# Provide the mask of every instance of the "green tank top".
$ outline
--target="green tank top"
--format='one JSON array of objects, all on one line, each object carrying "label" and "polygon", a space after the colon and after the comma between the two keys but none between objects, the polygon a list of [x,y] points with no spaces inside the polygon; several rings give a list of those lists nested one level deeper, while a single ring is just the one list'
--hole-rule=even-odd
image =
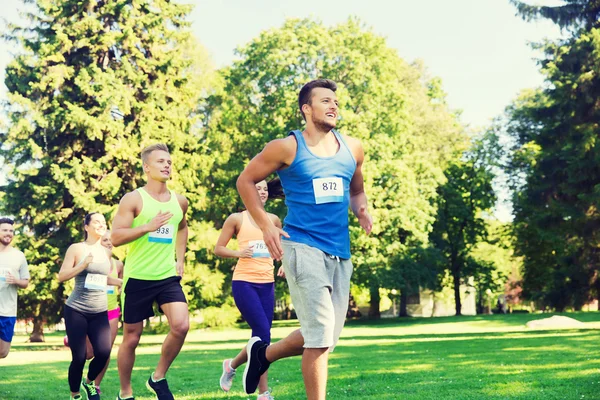
[{"label": "green tank top", "polygon": [[153,232],[148,233],[129,243],[127,256],[125,262],[124,279],[132,278],[146,280],[162,280],[176,275],[175,249],[178,226],[183,218],[183,212],[174,191],[170,191],[172,197],[166,202],[160,202],[151,197],[142,187],[136,190],[141,195],[143,203],[141,213],[133,220],[132,229],[147,223],[160,212],[170,211],[173,215],[166,225]]},{"label": "green tank top", "polygon": [[[117,286],[107,285],[107,295],[108,311],[118,308],[118,300],[117,298],[118,294],[118,290]],[[109,276],[114,278],[118,278],[118,271],[116,265],[115,260],[111,258],[111,270]]]}]

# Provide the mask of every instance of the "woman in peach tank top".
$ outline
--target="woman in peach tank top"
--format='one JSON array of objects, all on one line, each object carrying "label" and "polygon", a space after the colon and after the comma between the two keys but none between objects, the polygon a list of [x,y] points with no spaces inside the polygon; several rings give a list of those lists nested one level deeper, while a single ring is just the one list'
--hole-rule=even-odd
[{"label": "woman in peach tank top", "polygon": [[[247,210],[229,216],[225,222],[215,248],[214,253],[218,256],[238,259],[234,272],[232,282],[232,291],[235,302],[243,317],[252,329],[252,336],[257,336],[269,344],[274,307],[274,268],[273,261],[263,240],[262,232],[255,223]],[[234,359],[223,360],[223,373],[220,380],[220,386],[227,393],[231,388],[236,369],[248,360],[245,346]],[[259,385],[259,394],[256,400],[269,400],[274,398],[269,394],[267,372],[261,378]],[[264,180],[256,184],[257,191],[264,206],[268,198],[268,185]],[[226,246],[235,234],[238,241],[239,250],[230,250]],[[276,215],[269,213],[269,216],[277,227],[282,228],[281,221]],[[283,276],[283,269],[279,268],[278,276]]]}]

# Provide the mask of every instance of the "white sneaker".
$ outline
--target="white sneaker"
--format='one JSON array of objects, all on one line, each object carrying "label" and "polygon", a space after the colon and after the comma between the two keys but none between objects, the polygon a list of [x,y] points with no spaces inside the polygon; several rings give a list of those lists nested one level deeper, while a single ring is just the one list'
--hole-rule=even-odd
[{"label": "white sneaker", "polygon": [[234,378],[236,374],[236,370],[231,367],[231,359],[227,359],[223,361],[222,368],[223,366],[223,372],[220,379],[220,386],[223,391],[227,392],[231,389]]},{"label": "white sneaker", "polygon": [[274,400],[274,398],[270,393],[270,391],[266,391],[263,393],[258,395],[257,400]]}]

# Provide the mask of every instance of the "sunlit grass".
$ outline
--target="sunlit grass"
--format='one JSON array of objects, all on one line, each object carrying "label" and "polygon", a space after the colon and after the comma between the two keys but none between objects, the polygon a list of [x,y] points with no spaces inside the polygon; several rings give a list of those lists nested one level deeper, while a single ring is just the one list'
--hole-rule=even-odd
[{"label": "sunlit grass", "polygon": [[[373,322],[350,322],[345,329],[340,343],[330,358],[328,398],[435,400],[440,399],[600,399],[600,313],[579,313],[571,316],[585,323],[583,329],[565,330],[527,330],[524,325],[529,320],[544,318],[550,315],[517,315],[427,319],[389,320]],[[222,359],[233,356],[244,345],[250,332],[246,328],[190,332],[182,353],[170,371],[169,380],[177,399],[255,399],[242,393],[241,373],[229,395],[219,391],[218,384]],[[63,334],[51,334],[43,344],[24,343],[25,337],[17,335],[9,358],[0,361],[0,399],[68,399],[67,370],[71,354],[62,344]],[[300,357],[276,362],[270,370],[270,385],[277,400],[305,398],[300,370]],[[145,335],[139,348],[133,378],[136,399],[143,400],[151,399],[143,384],[156,365],[164,335]],[[102,386],[104,400],[116,397],[118,386],[114,347],[111,367]],[[274,340],[283,337],[296,328],[295,323],[277,323],[273,331]]]}]

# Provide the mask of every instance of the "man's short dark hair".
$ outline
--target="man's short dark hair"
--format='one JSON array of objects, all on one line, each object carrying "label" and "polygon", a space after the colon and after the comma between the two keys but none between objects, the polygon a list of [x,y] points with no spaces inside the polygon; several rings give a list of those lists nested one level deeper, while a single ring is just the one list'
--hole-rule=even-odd
[{"label": "man's short dark hair", "polygon": [[315,88],[324,88],[332,90],[335,93],[337,89],[337,85],[334,81],[327,79],[317,79],[309,82],[304,85],[300,91],[298,99],[299,109],[305,121],[306,119],[301,107],[305,104],[311,104],[312,96],[312,90]]},{"label": "man's short dark hair", "polygon": [[14,220],[10,218],[6,217],[1,217],[0,220],[0,224],[7,224],[14,225]]}]

